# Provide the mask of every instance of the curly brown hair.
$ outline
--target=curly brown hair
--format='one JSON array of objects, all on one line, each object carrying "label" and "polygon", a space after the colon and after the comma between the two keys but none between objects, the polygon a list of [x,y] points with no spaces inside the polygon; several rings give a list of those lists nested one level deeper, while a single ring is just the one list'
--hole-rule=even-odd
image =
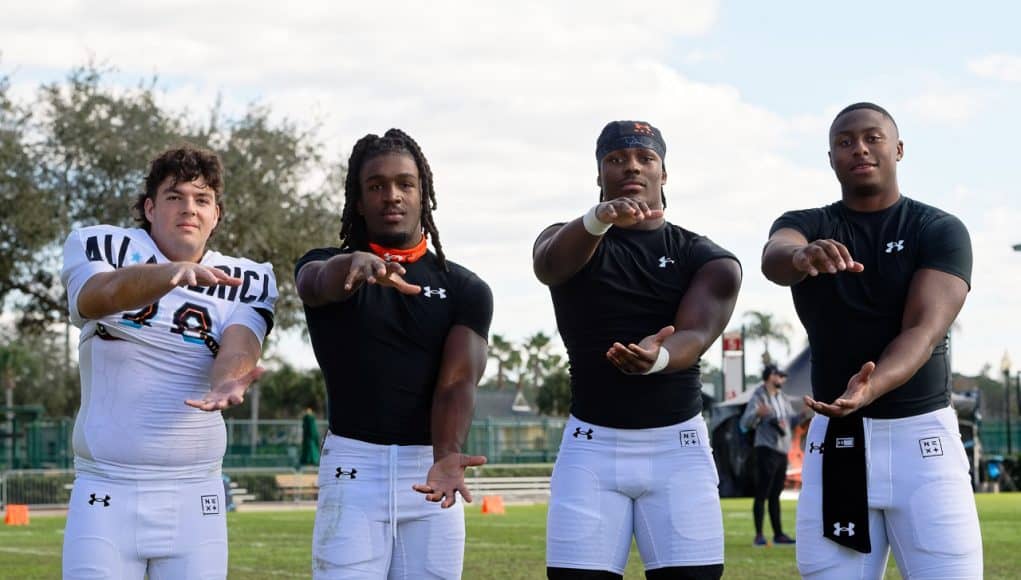
[{"label": "curly brown hair", "polygon": [[172,177],[174,183],[190,182],[201,178],[215,193],[215,200],[222,219],[224,209],[220,197],[223,192],[223,165],[218,155],[211,150],[198,147],[187,142],[176,147],[166,150],[150,162],[149,172],[145,178],[145,190],[138,197],[133,207],[134,217],[139,226],[147,232],[151,231],[151,223],[145,215],[145,200],[155,198],[159,187],[167,177]]}]

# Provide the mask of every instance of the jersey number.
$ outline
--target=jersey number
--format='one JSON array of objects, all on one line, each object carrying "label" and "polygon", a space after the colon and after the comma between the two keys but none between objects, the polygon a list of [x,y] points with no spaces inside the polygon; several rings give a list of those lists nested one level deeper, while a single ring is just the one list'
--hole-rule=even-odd
[{"label": "jersey number", "polygon": [[[211,317],[206,307],[189,302],[185,302],[175,311],[170,332],[181,335],[184,341],[197,344],[204,344],[215,357],[218,352],[219,346],[217,342],[209,333],[211,329]],[[122,324],[138,328],[145,326],[151,326],[150,320],[155,317],[159,310],[159,301],[134,312],[122,314]]]}]

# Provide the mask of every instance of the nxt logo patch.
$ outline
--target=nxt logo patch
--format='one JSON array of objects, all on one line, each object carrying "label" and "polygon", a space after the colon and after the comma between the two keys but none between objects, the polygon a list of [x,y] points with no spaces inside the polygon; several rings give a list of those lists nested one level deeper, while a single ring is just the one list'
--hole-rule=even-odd
[{"label": "nxt logo patch", "polygon": [[887,243],[885,252],[889,254],[895,251],[899,252],[904,249],[904,240],[898,240],[896,241],[892,241]]},{"label": "nxt logo patch", "polygon": [[680,432],[680,443],[682,447],[699,447],[699,440],[697,431],[693,430],[686,430]]},{"label": "nxt logo patch", "polygon": [[838,521],[833,524],[833,534],[838,537],[845,533],[849,537],[855,535],[855,522],[850,522],[845,526],[842,527]]},{"label": "nxt logo patch", "polygon": [[586,431],[582,431],[581,427],[577,427],[575,431],[572,435],[573,437],[578,438],[584,436],[587,440],[591,440],[594,431],[591,427]]},{"label": "nxt logo patch", "polygon": [[216,495],[203,495],[201,497],[202,515],[215,515],[220,513],[219,502],[219,497]]},{"label": "nxt logo patch", "polygon": [[357,469],[353,468],[345,472],[342,467],[337,467],[336,470],[335,478],[339,479],[343,477],[350,479],[356,479]]},{"label": "nxt logo patch", "polygon": [[817,453],[822,454],[824,450],[824,443],[815,444],[815,442],[809,442],[809,453]]},{"label": "nxt logo patch", "polygon": [[446,299],[446,289],[442,288],[433,289],[429,286],[423,286],[422,292],[427,298],[431,298],[433,296],[437,296],[441,299]]},{"label": "nxt logo patch", "polygon": [[675,262],[673,259],[666,256],[661,256],[658,260],[660,268],[666,268],[668,264],[674,264]]},{"label": "nxt logo patch", "polygon": [[88,502],[89,505],[94,505],[98,502],[104,507],[109,507],[110,505],[111,496],[107,494],[103,498],[97,497],[96,493],[91,493]]},{"label": "nxt logo patch", "polygon": [[835,447],[839,449],[840,448],[854,448],[855,444],[854,437],[840,437],[835,439]]},{"label": "nxt logo patch", "polygon": [[921,451],[921,456],[924,458],[928,457],[943,456],[943,452],[940,437],[931,437],[929,438],[924,438],[919,440],[919,443]]},{"label": "nxt logo patch", "polygon": [[651,127],[647,124],[643,123],[635,123],[633,128],[634,132],[650,136],[653,136],[653,132]]}]

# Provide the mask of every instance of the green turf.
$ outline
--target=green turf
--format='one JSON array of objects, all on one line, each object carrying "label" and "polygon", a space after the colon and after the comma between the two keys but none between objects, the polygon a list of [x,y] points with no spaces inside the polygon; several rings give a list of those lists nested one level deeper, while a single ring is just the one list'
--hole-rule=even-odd
[{"label": "green turf", "polygon": [[[544,578],[545,505],[509,506],[505,516],[482,515],[475,506],[467,510],[468,535],[464,576],[465,580],[504,580]],[[306,578],[310,576],[310,542],[314,513],[310,511],[235,512],[228,516],[230,540],[230,579]],[[52,579],[60,576],[60,554],[64,517],[34,515],[30,527],[0,526],[0,578]],[[752,548],[751,499],[729,499],[723,501],[726,536],[726,578],[785,579],[797,577],[793,548]],[[982,526],[986,579],[1014,579],[1021,568],[1021,494],[976,495]],[[633,549],[626,576],[629,580],[643,578],[637,553]],[[794,502],[785,502],[783,513],[786,529],[793,530]],[[891,558],[888,579],[899,579]]]}]

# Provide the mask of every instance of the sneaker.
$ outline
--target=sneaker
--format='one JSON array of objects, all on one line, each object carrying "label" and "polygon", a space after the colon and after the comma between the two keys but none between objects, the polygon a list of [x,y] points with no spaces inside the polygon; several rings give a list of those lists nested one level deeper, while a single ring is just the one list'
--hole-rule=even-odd
[{"label": "sneaker", "polygon": [[756,535],[753,541],[753,545],[756,547],[765,547],[769,545],[767,541],[764,536],[760,534],[761,535]]},{"label": "sneaker", "polygon": [[796,544],[796,540],[790,537],[785,534],[779,534],[774,536],[773,543],[777,545],[792,545]]}]

